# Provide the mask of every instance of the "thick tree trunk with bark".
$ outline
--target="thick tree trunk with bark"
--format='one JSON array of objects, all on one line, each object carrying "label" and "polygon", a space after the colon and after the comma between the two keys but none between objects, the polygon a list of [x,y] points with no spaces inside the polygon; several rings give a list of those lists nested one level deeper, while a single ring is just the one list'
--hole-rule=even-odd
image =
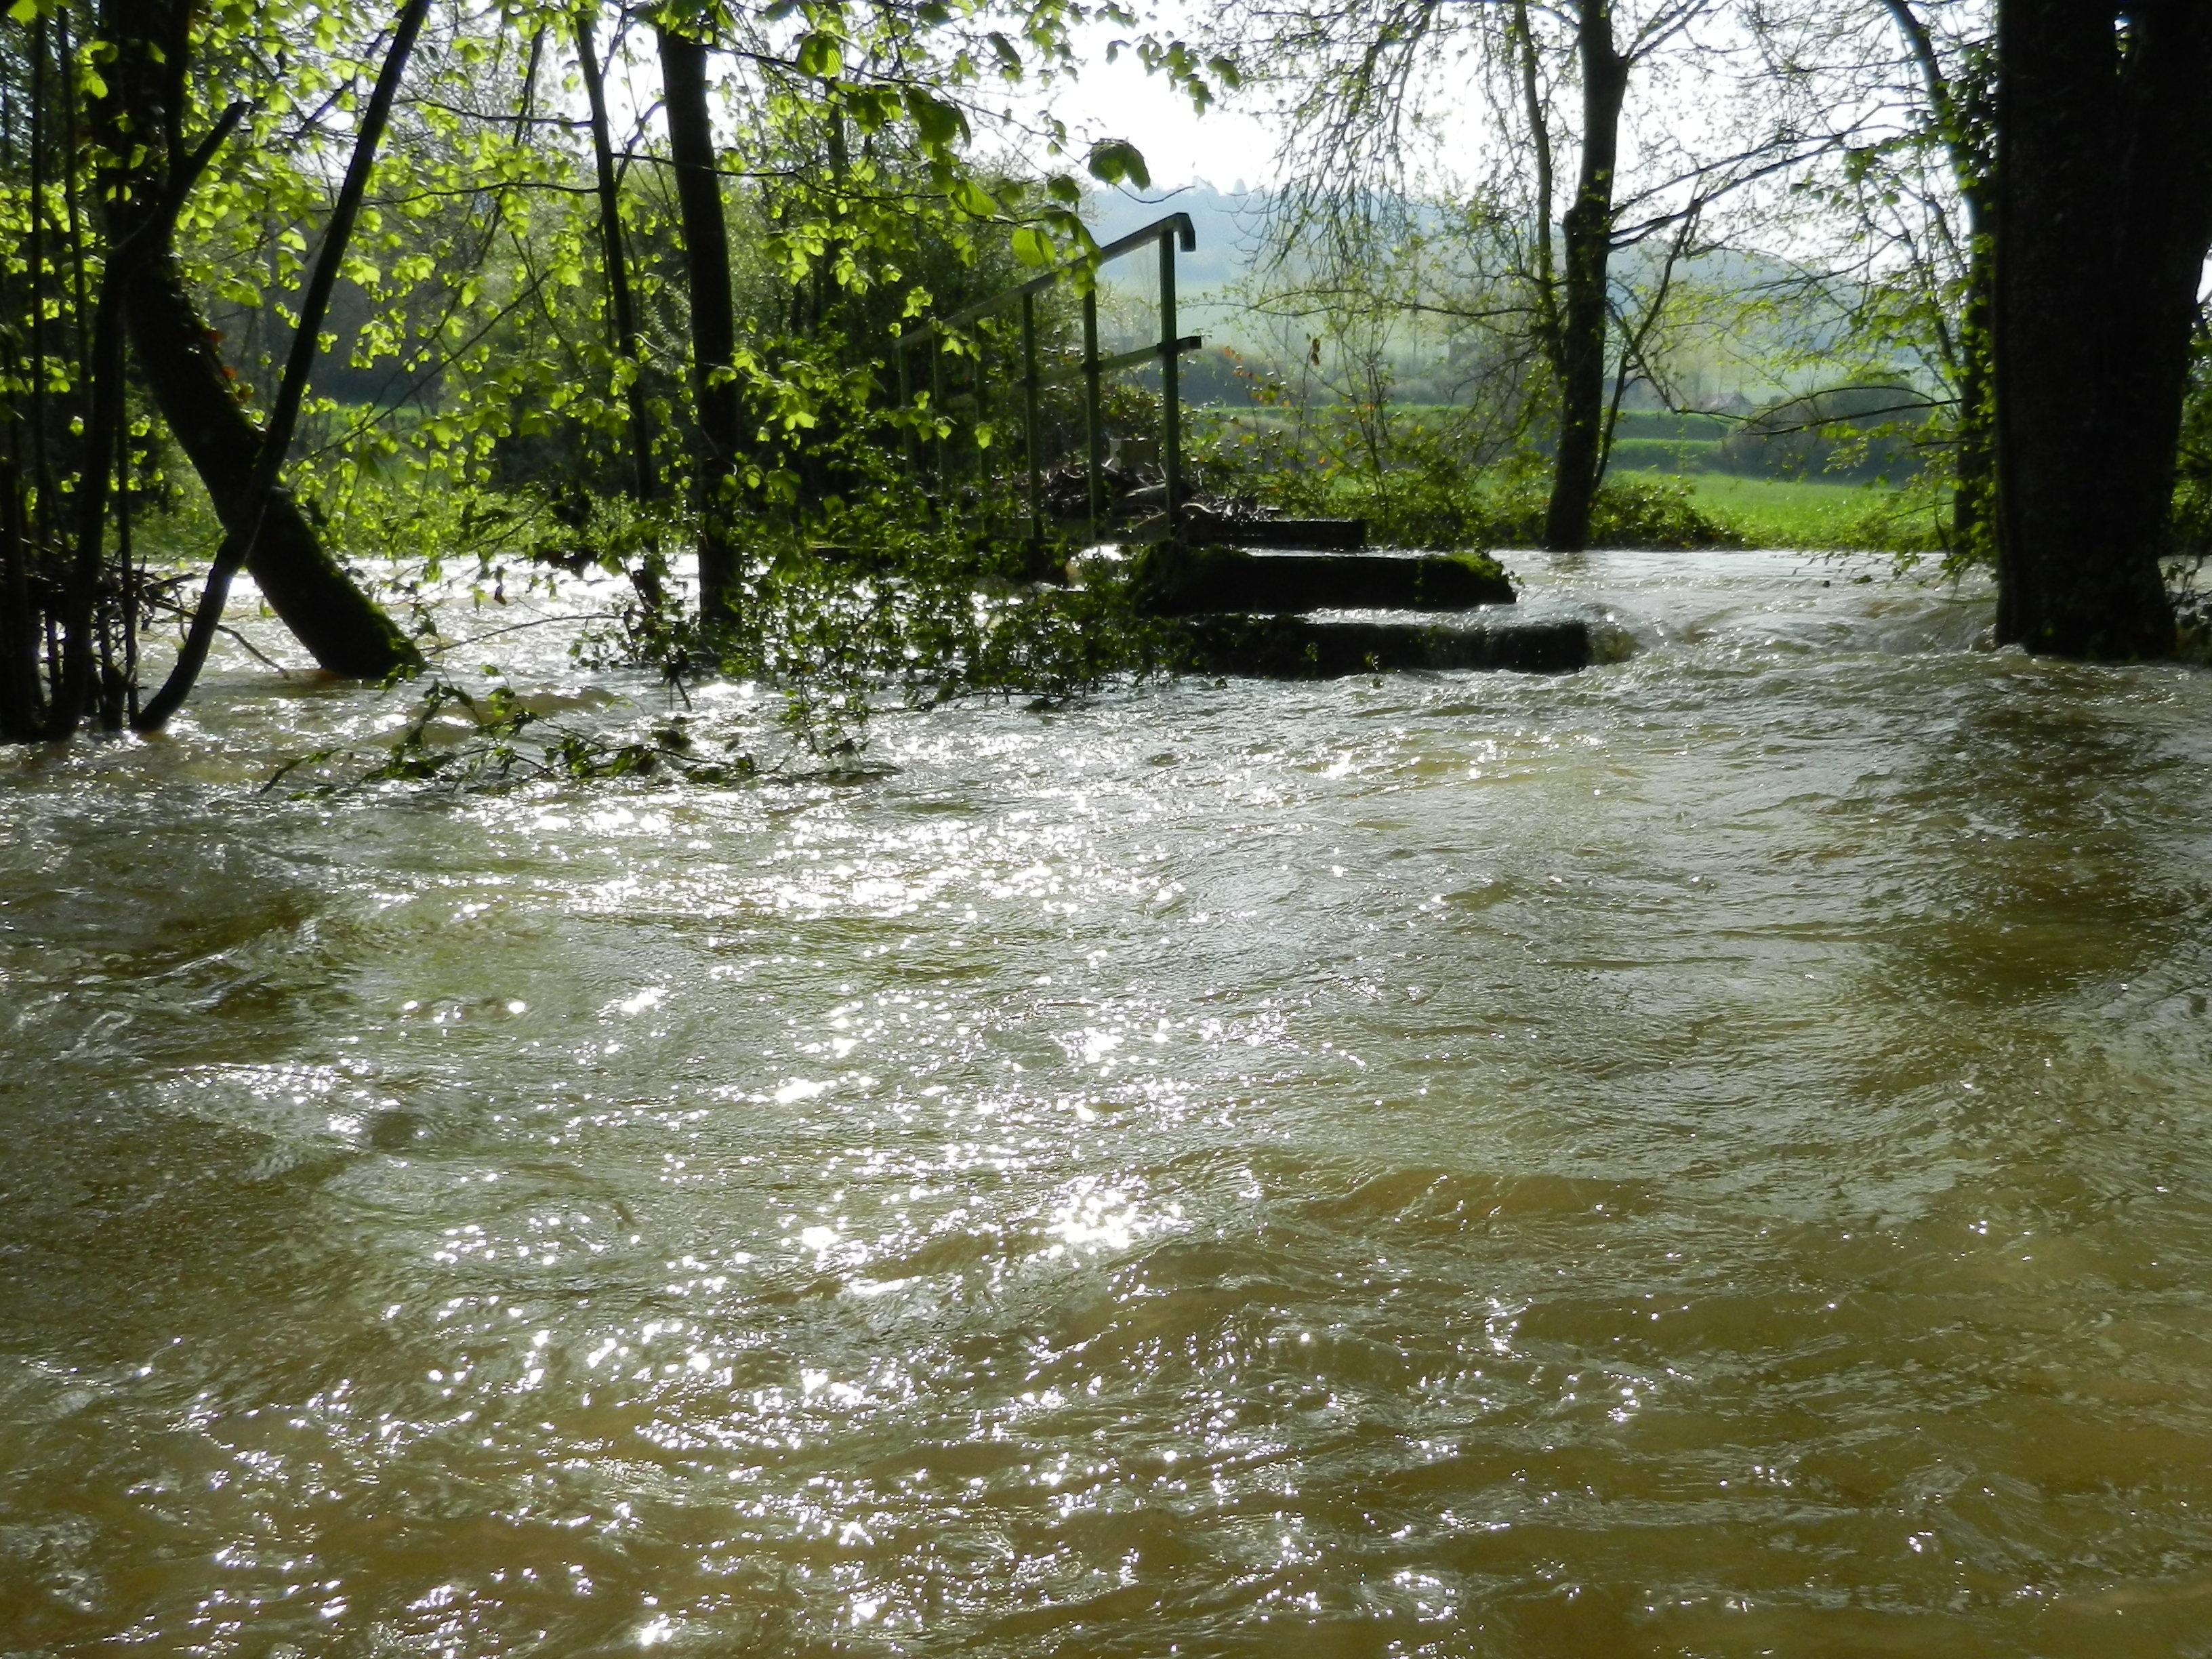
[{"label": "thick tree trunk with bark", "polygon": [[1999,485],[1999,638],[2039,652],[2118,659],[2161,653],[2172,647],[2175,624],[2158,566],[2171,498],[2193,317],[2212,225],[2212,125],[2204,116],[2212,77],[2212,9],[2199,0],[2002,0],[1998,13],[1999,133],[1993,337]]},{"label": "thick tree trunk with bark", "polygon": [[[335,560],[290,496],[280,489],[257,500],[252,482],[263,432],[239,400],[162,226],[144,256],[135,260],[123,297],[129,336],[143,376],[167,422],[209,491],[228,537],[244,533],[260,519],[247,568],[271,608],[322,668],[349,677],[379,678],[422,660],[414,645]],[[102,144],[116,161],[106,179],[110,240],[119,244],[161,209],[169,178],[183,163],[189,8],[171,0],[106,0],[100,31],[115,52],[105,70],[111,94],[94,106]]]},{"label": "thick tree trunk with bark", "polygon": [[702,625],[711,635],[735,621],[737,560],[728,533],[742,431],[741,398],[732,374],[736,334],[730,258],[707,89],[708,51],[703,43],[660,27],[657,32],[690,306],[692,361],[697,428],[693,466],[701,521],[698,557]]},{"label": "thick tree trunk with bark", "polygon": [[1609,5],[1603,0],[1584,0],[1578,10],[1577,29],[1583,100],[1581,162],[1575,198],[1563,217],[1561,289],[1553,367],[1559,401],[1558,445],[1545,532],[1547,548],[1574,552],[1588,547],[1603,456],[1606,411],[1609,265],[1614,224],[1614,188],[1620,119],[1628,83],[1629,62],[1615,47]]}]

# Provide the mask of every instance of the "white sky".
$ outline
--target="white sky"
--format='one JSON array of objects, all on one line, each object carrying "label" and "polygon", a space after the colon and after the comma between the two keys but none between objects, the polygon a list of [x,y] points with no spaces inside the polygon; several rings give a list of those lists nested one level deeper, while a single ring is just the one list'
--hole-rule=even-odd
[{"label": "white sky", "polygon": [[1163,78],[1148,75],[1133,54],[1124,53],[1113,65],[1105,63],[1103,49],[1086,55],[1080,80],[1056,89],[1053,106],[1073,131],[1087,138],[1119,137],[1135,144],[1146,157],[1155,192],[1202,180],[1226,191],[1241,179],[1254,188],[1272,181],[1276,175],[1275,140],[1265,122],[1242,109],[1232,94],[1199,115],[1187,97],[1170,92]]}]

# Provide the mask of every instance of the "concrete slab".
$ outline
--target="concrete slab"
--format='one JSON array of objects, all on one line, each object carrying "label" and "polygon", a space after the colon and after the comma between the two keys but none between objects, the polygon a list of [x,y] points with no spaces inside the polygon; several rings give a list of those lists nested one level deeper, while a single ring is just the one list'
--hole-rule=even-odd
[{"label": "concrete slab", "polygon": [[1177,625],[1194,672],[1276,678],[1325,678],[1396,670],[1499,670],[1561,673],[1589,666],[1595,656],[1590,626],[1577,618],[1525,622],[1486,611],[1446,620],[1431,616],[1373,617],[1212,615],[1187,617]]},{"label": "concrete slab", "polygon": [[1256,550],[1225,546],[1187,547],[1162,543],[1140,550],[1132,570],[1133,594],[1140,607],[1158,616],[1182,616],[1212,613],[1297,613],[1331,609],[1371,608],[1457,611],[1484,605],[1510,604],[1516,596],[1510,582],[1496,562],[1477,554]]}]

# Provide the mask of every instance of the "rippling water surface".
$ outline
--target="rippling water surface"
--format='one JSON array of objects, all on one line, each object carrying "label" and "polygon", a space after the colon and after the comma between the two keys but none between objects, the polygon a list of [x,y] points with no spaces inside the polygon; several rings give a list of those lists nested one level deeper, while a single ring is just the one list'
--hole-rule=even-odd
[{"label": "rippling water surface", "polygon": [[[0,762],[0,1653],[305,1654],[1576,1655],[2212,1653],[2212,675],[2173,666],[2089,670],[1972,648],[1987,603],[1777,556],[1611,556],[1527,568],[1537,602],[1610,611],[1644,648],[1584,674],[1169,685],[1053,714],[969,706],[883,721],[878,777],[708,789],[616,783],[452,798],[399,790],[305,801],[253,792],[279,756],[397,721],[397,702],[233,665],[173,737]],[[512,636],[518,680],[586,708],[607,691],[528,631]],[[701,702],[701,723],[742,730],[759,706],[732,688]]]}]

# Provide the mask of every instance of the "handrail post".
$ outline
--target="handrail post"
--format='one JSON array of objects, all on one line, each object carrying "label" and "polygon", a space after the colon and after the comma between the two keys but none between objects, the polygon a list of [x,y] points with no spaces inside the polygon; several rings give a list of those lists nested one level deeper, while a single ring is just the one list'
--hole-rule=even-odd
[{"label": "handrail post", "polygon": [[[937,498],[949,503],[955,467],[966,475],[945,392],[946,332],[1021,303],[1024,325],[1023,387],[1027,410],[1032,527],[1041,540],[1044,514],[1042,395],[1045,381],[1036,362],[1035,295],[1073,276],[1082,283],[1084,348],[1082,357],[1090,527],[1094,542],[1109,529],[1111,519],[1105,474],[1107,445],[1102,380],[1106,372],[1158,362],[1163,377],[1162,441],[1168,533],[1176,535],[1185,506],[1179,353],[1201,343],[1176,337],[1176,252],[1195,249],[1194,232],[1188,215],[1177,213],[1138,228],[1026,282],[926,323],[899,337],[898,349],[928,348]],[[1096,283],[1100,268],[1115,258],[1137,255],[1155,242],[1160,267],[1160,339],[1108,358],[1101,356]],[[971,358],[964,383],[971,392],[966,426],[980,422],[988,398],[986,330],[963,350]],[[983,447],[970,435],[975,472],[987,495],[996,476]],[[899,360],[902,401],[912,402],[908,364]]]},{"label": "handrail post", "polygon": [[1103,465],[1104,455],[1096,276],[1083,295],[1085,408],[1090,538],[1094,545],[1102,537],[1104,517]]},{"label": "handrail post", "polygon": [[1179,537],[1182,487],[1181,471],[1181,434],[1178,353],[1176,349],[1176,235],[1172,229],[1164,229],[1159,240],[1159,308],[1161,336],[1163,461],[1164,479],[1164,506],[1167,533],[1170,541]]},{"label": "handrail post", "polygon": [[1024,293],[1022,302],[1022,323],[1026,454],[1028,467],[1032,542],[1042,544],[1044,507],[1041,458],[1042,437],[1039,398],[1039,378],[1036,360],[1036,334],[1034,295]]}]

